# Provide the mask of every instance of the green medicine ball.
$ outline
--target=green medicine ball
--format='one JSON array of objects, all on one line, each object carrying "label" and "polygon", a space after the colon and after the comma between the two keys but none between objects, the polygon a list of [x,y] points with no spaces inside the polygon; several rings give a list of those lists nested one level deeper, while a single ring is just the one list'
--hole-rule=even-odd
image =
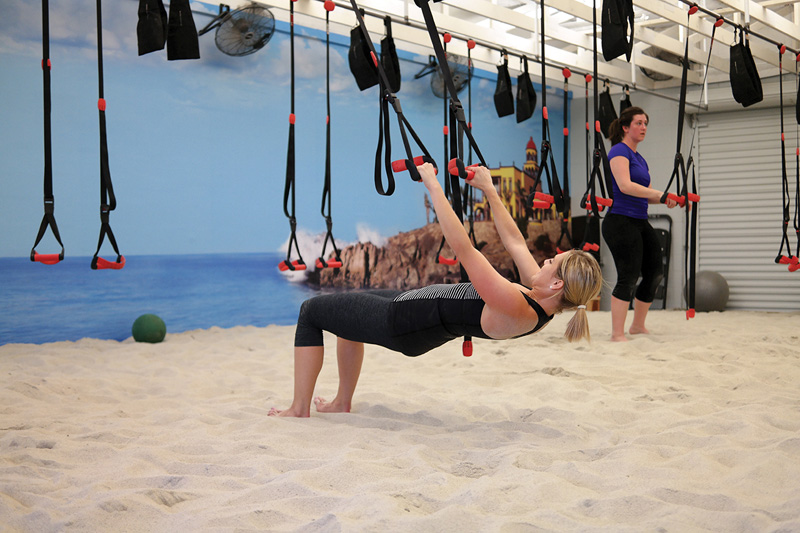
[{"label": "green medicine ball", "polygon": [[165,338],[166,332],[166,326],[163,320],[155,314],[145,314],[138,317],[133,324],[132,329],[132,333],[134,340],[138,342],[159,343]]}]

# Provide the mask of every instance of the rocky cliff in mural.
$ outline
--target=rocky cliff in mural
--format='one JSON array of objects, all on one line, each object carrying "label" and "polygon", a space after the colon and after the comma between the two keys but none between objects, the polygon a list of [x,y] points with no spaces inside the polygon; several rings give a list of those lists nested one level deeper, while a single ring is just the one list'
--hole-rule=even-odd
[{"label": "rocky cliff in mural", "polygon": [[[388,288],[404,290],[435,283],[448,283],[457,282],[461,280],[460,266],[437,263],[436,259],[442,236],[438,223],[432,223],[418,229],[396,235],[388,239],[384,246],[379,247],[371,243],[358,243],[341,250],[342,268],[317,270],[309,274],[308,284],[332,288]],[[517,279],[511,258],[505,251],[492,221],[474,223],[475,239],[480,250],[497,270],[509,279]],[[554,243],[560,233],[560,221],[546,220],[538,223],[530,223],[527,228],[529,248],[539,263],[555,254],[556,248]],[[445,243],[441,256],[452,259],[453,253]]]}]

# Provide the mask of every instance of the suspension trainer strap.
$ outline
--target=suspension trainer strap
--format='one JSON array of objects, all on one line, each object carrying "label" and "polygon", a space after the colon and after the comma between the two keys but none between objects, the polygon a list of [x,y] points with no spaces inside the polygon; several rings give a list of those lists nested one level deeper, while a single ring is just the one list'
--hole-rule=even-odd
[{"label": "suspension trainer strap", "polygon": [[[431,12],[428,0],[415,0],[415,4],[421,9],[431,41],[450,102],[449,113],[449,149],[448,171],[445,177],[445,181],[449,180],[452,206],[460,221],[464,221],[464,210],[462,206],[462,195],[460,185],[460,179],[471,179],[473,174],[464,163],[464,134],[468,138],[470,149],[474,151],[483,166],[487,166],[484,158],[472,134],[471,127],[471,121],[468,125],[462,105],[458,98],[457,91],[449,66],[446,53],[436,25]],[[473,349],[471,336],[465,336],[462,346],[462,354],[467,357],[472,355]],[[462,281],[470,280],[462,264],[460,268]],[[447,32],[444,36],[444,43],[450,42],[451,37]],[[470,78],[471,76],[471,55],[468,65]],[[468,44],[468,49],[474,46],[471,40]]]},{"label": "suspension trainer strap", "polygon": [[[450,115],[448,104],[448,98],[442,98],[443,104],[443,136],[444,146],[443,144],[444,161],[449,161],[449,146],[451,139],[455,139],[455,134],[450,136],[450,130],[448,126],[448,122]],[[446,238],[442,236],[435,258],[436,263],[443,264],[451,266],[457,264],[457,258],[449,258],[442,255],[442,252],[446,243]],[[444,178],[444,191],[446,197],[450,202],[453,206],[452,193],[452,181],[451,177],[448,172]],[[446,47],[451,38],[450,33],[446,33],[443,37],[444,44],[443,47],[446,55]],[[454,157],[457,157],[457,151],[452,151]],[[457,176],[455,186],[459,187]]]},{"label": "suspension trainer strap", "polygon": [[[479,160],[482,166],[488,166],[473,136],[471,129],[467,122],[463,107],[458,97],[453,77],[448,64],[447,59],[429,4],[429,0],[415,0],[415,4],[421,9],[426,26],[437,60],[445,86],[450,98],[450,106],[458,124],[457,133],[459,137],[466,135],[470,146]],[[451,161],[455,159],[454,165],[448,162],[448,168],[457,168],[459,177],[463,179],[467,179],[467,171],[462,158],[464,150],[460,150],[457,156],[451,153]]]},{"label": "suspension trainer strap", "polygon": [[[698,194],[695,164],[692,155],[694,140],[694,132],[690,144],[688,159],[684,161],[682,150],[682,136],[685,118],[689,60],[688,53],[688,33],[685,40],[677,130],[676,151],[673,170],[667,186],[660,200],[663,204],[668,199],[676,201],[678,205],[685,208],[685,250],[684,265],[686,313],[687,320],[695,317],[696,272],[697,250],[697,230],[700,198]],[[713,24],[703,82],[699,99],[701,103],[704,94],[715,37],[716,29],[725,22],[720,16]],[[699,9],[696,4],[692,4],[687,12],[687,29],[690,25],[689,20]],[[677,194],[669,193],[669,188],[674,179],[676,182]]]},{"label": "suspension trainer strap", "polygon": [[[342,266],[340,252],[336,245],[332,232],[331,199],[331,114],[330,91],[330,41],[329,18],[330,13],[335,7],[335,3],[331,0],[327,0],[324,5],[326,12],[326,102],[327,106],[326,127],[326,149],[325,172],[321,208],[321,214],[325,218],[327,230],[321,253],[315,263],[317,268],[338,268]],[[328,241],[332,245],[334,252],[334,260],[325,260]]]},{"label": "suspension trainer strap", "polygon": [[[106,103],[104,96],[102,41],[102,23],[101,0],[97,0],[96,4],[97,18],[98,73],[99,95],[98,103],[100,135],[100,212],[101,226],[97,249],[91,261],[91,269],[113,269],[117,270],[123,268],[125,264],[125,258],[120,254],[117,243],[110,225],[110,212],[116,208],[116,200],[111,179],[107,143],[106,119],[105,115]],[[115,261],[109,261],[98,256],[106,235],[117,257]]]},{"label": "suspension trainer strap", "polygon": [[[528,207],[546,209],[550,209],[554,204],[558,212],[564,212],[564,200],[559,181],[550,140],[548,113],[546,98],[547,94],[546,79],[545,39],[541,38],[542,107],[543,127],[543,139],[541,145],[541,162],[532,188],[527,199]],[[541,12],[541,35],[545,36],[545,5],[544,0],[540,0]],[[543,174],[547,181],[549,195],[535,191],[541,183]]]},{"label": "suspension trainer strap", "polygon": [[[43,104],[44,126],[44,177],[43,181],[44,203],[44,213],[35,242],[31,250],[30,260],[50,265],[55,264],[64,259],[64,249],[54,215],[54,201],[52,177],[51,111],[51,62],[49,54],[49,5],[48,0],[42,0],[42,28],[43,58],[41,63],[43,75]],[[52,230],[53,235],[61,248],[60,254],[38,254],[35,249],[43,237],[48,227]]]},{"label": "suspension trainer strap", "polygon": [[[584,241],[580,249],[593,253],[599,260],[600,211],[606,207],[610,207],[613,203],[611,181],[613,179],[605,147],[600,123],[598,106],[599,100],[597,46],[596,0],[593,0],[593,35],[594,43],[593,58],[593,75],[586,77],[587,85],[590,80],[593,84],[594,149],[592,153],[592,165],[587,188],[581,200],[581,206],[589,211],[585,232]],[[587,140],[589,126],[587,112]],[[608,197],[606,197],[606,183],[608,187]],[[596,234],[598,242],[593,242]],[[599,186],[600,195],[596,194]]]},{"label": "suspension trainer strap", "polygon": [[[690,204],[690,198],[697,197],[696,172],[696,166],[693,159],[690,154],[687,164],[686,170],[688,174],[685,181],[687,188],[684,195],[687,199],[685,214],[685,242],[687,251],[684,264],[684,273],[686,281],[686,297],[687,309],[686,314],[687,320],[695,316],[696,274],[697,252],[697,229],[699,210],[699,203]],[[691,177],[691,191],[688,187],[689,179],[688,179],[689,174]]]},{"label": "suspension trainer strap", "polygon": [[[364,21],[364,14],[355,0],[351,0],[352,8],[357,18],[364,40],[368,46],[373,63],[378,71],[380,88],[379,97],[380,101],[379,112],[379,136],[375,159],[375,184],[376,190],[380,195],[389,196],[393,194],[395,187],[394,172],[408,171],[413,181],[422,181],[416,167],[427,161],[436,167],[436,163],[403,113],[399,98],[391,90],[391,83],[376,52],[375,48]],[[406,159],[392,161],[391,156],[390,118],[389,110],[390,104],[396,115],[406,155]],[[422,151],[424,155],[414,157],[408,138],[409,134],[416,144]],[[387,177],[387,187],[383,187],[381,164],[382,154]],[[384,136],[386,141],[384,150]]]},{"label": "suspension trainer strap", "polygon": [[[785,142],[783,100],[783,79],[782,58],[787,47],[779,44],[779,71],[780,111],[781,139],[782,192],[782,235],[780,249],[774,261],[778,264],[792,265],[792,255],[788,235],[788,227],[790,220],[790,207],[791,199],[789,191],[788,177],[785,153]],[[784,244],[786,248],[786,255],[783,254]]]},{"label": "suspension trainer strap", "polygon": [[[800,269],[800,234],[800,131],[798,131],[798,125],[796,122],[796,142],[795,161],[796,165],[795,182],[795,204],[793,224],[796,234],[796,244],[795,253],[791,260],[789,267],[790,272],[794,272]],[[797,64],[800,60],[800,54],[798,54],[795,59],[796,80],[797,92],[800,93],[800,74],[798,74]]]},{"label": "suspension trainer strap", "polygon": [[[680,196],[685,197],[686,217],[686,246],[688,251],[686,259],[685,274],[687,282],[687,319],[695,316],[696,272],[697,259],[699,206],[700,197],[697,190],[696,167],[692,155],[694,144],[694,139],[697,129],[694,128],[689,150],[689,156],[687,162],[687,177],[684,181],[684,188]],[[705,71],[698,106],[702,101],[707,82],[716,29],[722,26],[724,19],[719,16],[713,25]],[[694,5],[689,11],[689,15],[693,14]],[[691,189],[688,178],[689,174],[691,178]]]},{"label": "suspension trainer strap", "polygon": [[[563,167],[564,185],[562,193],[563,197],[563,208],[561,212],[561,233],[556,241],[557,249],[559,253],[568,249],[574,248],[572,237],[569,230],[570,208],[569,181],[569,175],[568,171],[569,163],[569,119],[567,111],[569,103],[569,79],[571,75],[571,71],[565,67],[562,71],[564,78],[564,100],[563,107],[564,111],[563,142]],[[568,246],[563,249],[559,246],[565,238]]]},{"label": "suspension trainer strap", "polygon": [[[467,111],[468,115],[467,120],[467,129],[472,131],[472,98],[471,83],[473,67],[471,57],[471,51],[476,45],[474,40],[468,38],[467,46],[468,70],[469,74],[467,78]],[[467,187],[464,193],[464,206],[468,213],[469,229],[468,233],[473,244],[478,249],[478,245],[474,230],[474,204],[475,200],[473,187]],[[468,157],[467,161],[468,167],[472,165],[472,158],[473,152],[471,144],[468,147]],[[798,237],[800,240],[800,232],[798,232]]]},{"label": "suspension trainer strap", "polygon": [[[682,71],[679,102],[676,142],[676,149],[672,173],[660,199],[661,203],[665,203],[668,198],[675,200],[679,205],[683,206],[685,202],[685,198],[681,196],[682,188],[682,178],[685,179],[686,175],[685,161],[682,152],[682,137],[685,114],[686,98],[688,82],[688,52],[689,42],[688,31],[685,38],[684,53],[682,63]],[[675,181],[677,194],[669,194],[669,188]],[[691,7],[687,16],[690,17],[692,13]],[[690,26],[687,21],[687,28]]]},{"label": "suspension trainer strap", "polygon": [[589,84],[593,78],[592,74],[587,74],[584,76],[585,84],[585,141],[586,175],[586,187],[588,190],[589,182],[589,177],[591,173],[591,160],[590,156],[591,148],[591,133],[589,109]]},{"label": "suspension trainer strap", "polygon": [[[291,97],[286,172],[283,207],[285,215],[289,221],[290,227],[290,235],[287,247],[287,258],[279,264],[279,270],[284,271],[306,270],[306,265],[302,258],[297,240],[296,231],[297,225],[295,215],[295,123],[296,119],[295,112],[295,65],[294,42],[294,0],[290,0],[290,63]],[[292,248],[296,249],[298,260],[291,260]]]}]

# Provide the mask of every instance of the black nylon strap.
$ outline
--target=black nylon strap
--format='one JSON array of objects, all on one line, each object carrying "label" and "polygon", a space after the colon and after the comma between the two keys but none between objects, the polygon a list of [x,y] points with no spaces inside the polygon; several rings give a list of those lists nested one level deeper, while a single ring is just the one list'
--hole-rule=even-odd
[{"label": "black nylon strap", "polygon": [[52,229],[53,235],[60,246],[59,261],[64,259],[64,246],[61,240],[54,214],[53,174],[52,165],[51,118],[51,67],[49,43],[49,0],[42,0],[42,29],[43,57],[42,61],[43,81],[43,103],[44,161],[43,192],[44,214],[33,246],[30,253],[30,261],[36,261],[37,253],[35,249],[43,237],[48,227]]},{"label": "black nylon strap", "polygon": [[[685,162],[681,151],[682,145],[682,135],[685,116],[686,97],[688,82],[688,67],[689,63],[688,54],[688,35],[685,41],[684,54],[682,62],[682,70],[677,128],[676,153],[672,173],[660,200],[662,204],[666,202],[670,187],[675,180],[676,186],[676,192],[679,197],[684,190],[686,184],[682,185],[681,178],[685,180],[686,176]],[[712,29],[712,38],[716,28]]]},{"label": "black nylon strap", "polygon": [[[458,170],[458,175],[454,175],[449,172],[449,160],[445,161],[445,180],[450,182],[451,201],[454,210],[460,221],[464,221],[464,211],[462,207],[462,196],[460,186],[460,179],[466,178],[466,170],[463,163],[464,153],[463,136],[467,136],[470,146],[474,151],[483,166],[487,166],[478,146],[472,135],[471,124],[467,124],[462,104],[458,99],[457,92],[442,43],[427,0],[415,0],[416,5],[421,9],[444,82],[450,97],[450,109],[449,113],[450,125],[448,130],[450,138],[450,157],[456,159],[456,166]],[[472,356],[472,345],[471,336],[465,336],[462,349],[465,356]],[[469,281],[469,276],[462,264],[459,264],[462,282]]]},{"label": "black nylon strap", "polygon": [[[790,266],[790,270],[800,264],[800,260],[797,259],[800,254],[800,132],[798,132],[798,126],[796,123],[796,142],[795,161],[796,165],[795,182],[795,206],[793,224],[796,234],[796,241],[795,254],[792,259],[794,266]],[[796,58],[795,64],[796,76],[796,84],[800,87],[800,74],[798,74],[797,63],[800,58],[800,53]],[[800,93],[800,89],[798,89],[798,93]],[[793,270],[797,270],[799,267]]]},{"label": "black nylon strap", "polygon": [[[684,273],[686,281],[684,297],[687,305],[687,319],[693,318],[695,309],[697,232],[699,204],[691,199],[697,197],[697,188],[696,169],[692,155],[694,140],[694,134],[691,141],[688,158],[684,161],[682,150],[682,134],[684,125],[688,78],[689,59],[688,54],[688,35],[685,41],[684,57],[682,63],[682,72],[677,129],[676,154],[672,173],[660,201],[665,204],[669,194],[669,186],[676,180],[677,196],[684,198],[685,230],[685,246]],[[701,102],[706,83],[715,36],[716,29],[721,23],[721,19],[717,19],[712,29],[703,85],[700,96]],[[688,19],[696,11],[696,5],[686,13]],[[691,175],[691,190],[690,185],[689,175]]]},{"label": "black nylon strap", "polygon": [[[421,180],[414,161],[414,156],[407,136],[406,129],[417,145],[424,153],[423,159],[436,166],[435,162],[403,114],[399,99],[391,91],[391,84],[376,51],[364,21],[362,12],[358,6],[356,0],[351,0],[351,4],[364,38],[369,48],[372,59],[378,71],[380,86],[379,137],[375,160],[375,186],[378,193],[385,196],[389,196],[394,192],[395,184],[392,168],[390,130],[390,121],[388,107],[391,104],[397,116],[398,124],[406,154],[406,168],[413,181]],[[384,188],[382,182],[382,173],[380,165],[381,154],[384,154],[384,165],[387,175],[388,186]],[[384,136],[386,139],[385,152],[383,146],[383,140]]]},{"label": "black nylon strap", "polygon": [[[581,200],[581,205],[591,207],[587,222],[582,249],[597,254],[599,253],[599,242],[590,242],[589,237],[595,235],[599,235],[600,210],[597,201],[597,190],[599,186],[602,198],[606,196],[605,181],[608,180],[608,197],[612,195],[610,166],[599,125],[599,112],[598,105],[599,99],[597,47],[598,37],[597,33],[596,0],[593,0],[593,40],[594,44],[593,65],[593,91],[594,145],[591,169],[587,183],[587,188]],[[587,152],[589,139],[588,106],[587,104]],[[586,80],[587,86],[586,93],[588,98],[588,80]]]},{"label": "black nylon strap", "polygon": [[[287,153],[287,159],[283,205],[284,213],[290,223],[290,235],[287,250],[286,260],[279,265],[282,270],[305,270],[305,264],[302,258],[296,236],[297,224],[295,214],[295,93],[294,15],[294,2],[289,0],[290,8],[290,113]],[[292,261],[291,256],[293,247],[297,253],[298,260]]]},{"label": "black nylon strap", "polygon": [[568,171],[569,163],[569,131],[568,116],[567,112],[568,106],[569,91],[568,76],[564,76],[564,120],[563,139],[564,143],[563,150],[563,159],[564,187],[562,192],[563,202],[563,208],[561,212],[561,231],[555,245],[560,249],[561,242],[566,239],[568,247],[563,250],[575,248],[569,228],[570,209],[571,205],[569,191],[569,175]]},{"label": "black nylon strap", "polygon": [[98,258],[105,236],[107,236],[117,256],[116,264],[124,264],[124,259],[120,253],[110,225],[110,212],[116,208],[116,200],[111,179],[108,150],[104,92],[104,80],[102,44],[102,10],[101,6],[102,0],[97,0],[96,4],[97,20],[98,73],[98,99],[100,142],[100,210],[101,228],[96,251],[91,262],[91,269],[98,269]]},{"label": "black nylon strap", "polygon": [[327,230],[321,253],[318,259],[317,265],[325,267],[329,266],[325,257],[328,242],[330,242],[334,251],[335,260],[340,266],[341,262],[340,252],[336,245],[332,232],[331,180],[331,114],[330,91],[330,40],[329,19],[330,11],[326,11],[326,103],[327,107],[326,130],[326,148],[325,171],[321,207],[321,213],[325,220]]},{"label": "black nylon strap", "polygon": [[[779,45],[779,71],[780,111],[781,139],[782,199],[782,235],[780,248],[778,254],[775,259],[775,263],[788,263],[792,255],[788,235],[788,227],[790,220],[790,207],[791,199],[789,191],[788,177],[785,153],[785,144],[783,100],[783,76],[782,61],[783,51]],[[786,248],[786,255],[783,254],[784,244]]]},{"label": "black nylon strap", "polygon": [[[686,283],[686,299],[687,307],[690,311],[695,309],[696,281],[697,224],[699,209],[699,203],[690,204],[687,196],[686,205],[685,241],[687,250],[687,259],[684,267]],[[697,193],[696,178],[696,170],[693,159],[690,155],[687,165],[687,172],[690,171],[692,179],[691,192],[696,195]],[[689,192],[688,186],[686,192]],[[688,314],[687,317],[692,318]]]},{"label": "black nylon strap", "polygon": [[[529,204],[532,199],[543,175],[545,175],[550,193],[553,197],[557,212],[563,213],[565,209],[563,194],[560,185],[551,146],[548,113],[547,110],[546,69],[545,52],[546,48],[544,38],[541,41],[541,56],[542,96],[543,134],[541,161],[529,199]],[[545,35],[545,5],[544,0],[540,0],[541,12],[541,35]]]},{"label": "black nylon strap", "polygon": [[[432,14],[430,8],[428,0],[415,0],[415,4],[421,9],[442,76],[446,87],[450,97],[450,106],[456,118],[458,125],[458,136],[466,135],[470,146],[474,151],[482,166],[487,166],[486,162],[472,134],[471,129],[467,123],[462,104],[458,98],[457,91],[447,60],[445,52]],[[460,150],[458,159],[463,159],[463,150]]]}]

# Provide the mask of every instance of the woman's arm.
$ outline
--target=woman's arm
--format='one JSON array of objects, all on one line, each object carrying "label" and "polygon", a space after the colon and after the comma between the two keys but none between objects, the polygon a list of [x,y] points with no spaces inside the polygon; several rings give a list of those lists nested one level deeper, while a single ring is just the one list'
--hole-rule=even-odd
[{"label": "woman's arm", "polygon": [[[630,175],[630,160],[623,156],[617,156],[611,159],[610,164],[612,174],[621,192],[627,195],[647,199],[648,203],[654,204],[660,203],[663,192],[655,189],[638,184],[632,181]],[[671,208],[678,204],[673,200],[667,198],[666,205]]]},{"label": "woman's arm", "polygon": [[473,178],[466,183],[482,191],[491,208],[494,223],[503,244],[517,266],[519,270],[521,279],[527,282],[540,268],[530,252],[526,242],[517,225],[504,205],[492,181],[490,171],[485,166],[475,167],[475,173]]},{"label": "woman's arm", "polygon": [[474,287],[488,306],[503,314],[518,316],[527,311],[529,307],[519,289],[497,272],[484,256],[474,248],[464,227],[448,201],[440,184],[435,175],[434,167],[427,162],[417,168],[428,191],[442,231],[446,240],[467,272]]}]

